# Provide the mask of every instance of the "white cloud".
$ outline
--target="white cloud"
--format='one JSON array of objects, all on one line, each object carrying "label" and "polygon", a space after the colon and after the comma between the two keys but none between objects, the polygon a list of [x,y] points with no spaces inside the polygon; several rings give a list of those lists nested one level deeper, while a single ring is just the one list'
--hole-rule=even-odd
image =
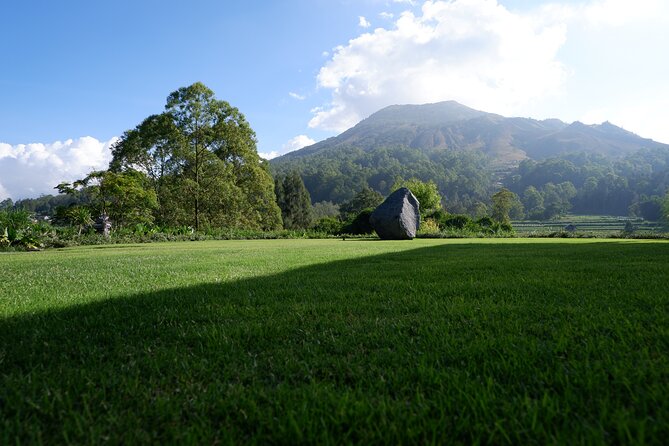
[{"label": "white cloud", "polygon": [[299,100],[301,101],[306,99],[306,96],[298,94],[298,93],[293,92],[289,92],[289,96],[293,98],[294,99]]},{"label": "white cloud", "polygon": [[512,113],[526,103],[559,91],[567,76],[566,68],[556,60],[556,55],[566,38],[566,26],[511,12],[493,0],[468,0],[438,1],[425,1],[419,15],[406,11],[388,29],[378,28],[372,33],[366,33],[335,49],[332,57],[321,69],[317,78],[319,87],[332,90],[331,102],[315,110],[309,127],[341,131],[384,106],[401,103],[423,103],[454,99],[472,107],[500,113]]},{"label": "white cloud", "polygon": [[389,12],[382,12],[378,15],[382,18],[386,20],[389,20],[394,18],[394,14]]},{"label": "white cloud", "polygon": [[65,181],[70,182],[82,178],[93,170],[104,169],[108,166],[111,156],[110,146],[118,139],[114,138],[108,141],[100,141],[88,136],[74,140],[70,139],[63,142],[59,141],[47,144],[38,143],[11,145],[4,143],[0,143],[0,199],[8,198],[17,199],[35,197],[44,194],[56,193],[54,187],[61,182]]},{"label": "white cloud", "polygon": [[359,16],[359,26],[363,28],[367,28],[371,27],[371,23],[363,16]]},{"label": "white cloud", "polygon": [[592,109],[585,112],[579,119],[581,121],[587,124],[599,124],[605,121],[609,121],[614,124],[622,127],[643,137],[650,138],[662,143],[669,144],[669,129],[666,125],[667,104],[669,104],[669,90],[662,92],[658,91],[658,95],[653,99],[642,103],[636,102],[627,102],[612,106]]},{"label": "white cloud", "polygon": [[6,190],[2,184],[1,182],[0,184],[0,201],[1,201],[7,198],[11,198],[10,197],[9,191]]},{"label": "white cloud", "polygon": [[298,135],[290,140],[282,146],[282,154],[292,151],[297,150],[310,145],[315,144],[316,141],[305,135]]},{"label": "white cloud", "polygon": [[270,151],[272,152],[258,152],[258,155],[262,158],[268,160],[270,160],[279,156],[280,155],[279,152],[275,151]]},{"label": "white cloud", "polygon": [[583,7],[582,15],[589,23],[597,25],[620,26],[634,22],[665,17],[668,10],[666,0],[636,0],[632,2],[628,0],[597,0]]},{"label": "white cloud", "polygon": [[316,141],[312,139],[305,135],[299,135],[292,138],[283,145],[280,152],[279,151],[263,152],[259,152],[259,157],[269,160],[292,151],[297,150],[310,145],[315,144]]}]

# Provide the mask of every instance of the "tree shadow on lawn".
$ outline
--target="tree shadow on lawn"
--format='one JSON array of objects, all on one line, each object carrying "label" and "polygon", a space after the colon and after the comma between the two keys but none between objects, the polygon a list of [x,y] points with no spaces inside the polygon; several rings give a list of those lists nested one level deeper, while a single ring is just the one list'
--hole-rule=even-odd
[{"label": "tree shadow on lawn", "polygon": [[49,312],[0,319],[0,443],[31,442],[62,443],[214,442],[327,443],[423,443],[446,442],[539,443],[584,440],[610,442],[661,438],[669,432],[667,333],[669,311],[663,276],[669,263],[665,245],[621,243],[547,244],[467,244],[445,245],[310,266],[277,275],[140,294]]}]

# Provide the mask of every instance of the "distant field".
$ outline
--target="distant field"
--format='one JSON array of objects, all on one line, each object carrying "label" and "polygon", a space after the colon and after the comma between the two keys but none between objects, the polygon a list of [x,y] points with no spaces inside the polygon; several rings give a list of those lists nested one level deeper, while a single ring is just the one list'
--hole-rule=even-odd
[{"label": "distant field", "polygon": [[626,217],[604,216],[591,216],[573,215],[563,217],[559,219],[546,221],[515,221],[512,223],[514,228],[519,235],[527,234],[535,232],[551,232],[564,231],[568,225],[574,225],[576,233],[590,233],[594,235],[601,235],[618,234],[622,232],[629,221],[632,225],[635,233],[659,233],[666,232],[667,228],[658,222],[645,221],[640,219]]},{"label": "distant field", "polygon": [[552,239],[415,240],[410,242],[307,240],[195,242],[93,247],[0,255],[0,444],[264,443],[382,444],[461,443],[525,444],[664,443],[669,433],[669,243],[664,241]]}]

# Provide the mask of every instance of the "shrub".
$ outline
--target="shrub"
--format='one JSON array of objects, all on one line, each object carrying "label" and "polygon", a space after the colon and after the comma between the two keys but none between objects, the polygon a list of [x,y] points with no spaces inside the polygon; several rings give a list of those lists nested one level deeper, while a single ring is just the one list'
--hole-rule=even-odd
[{"label": "shrub", "polygon": [[343,223],[338,219],[334,217],[326,217],[319,219],[313,229],[316,232],[332,235],[336,235],[342,232]]},{"label": "shrub", "polygon": [[461,214],[454,214],[452,215],[448,215],[442,220],[441,224],[442,228],[452,228],[463,229],[472,222],[471,218],[469,216]]},{"label": "shrub", "polygon": [[418,233],[423,235],[430,234],[437,234],[440,232],[440,228],[436,220],[432,218],[427,218],[420,223],[420,227]]},{"label": "shrub", "polygon": [[21,249],[27,249],[31,250],[38,249],[42,245],[41,240],[43,237],[43,231],[48,224],[44,222],[32,223],[29,212],[22,210],[2,210],[0,213],[0,248],[7,249],[11,247]]},{"label": "shrub", "polygon": [[374,230],[373,229],[369,221],[373,209],[365,209],[359,213],[354,219],[346,223],[342,228],[341,232],[346,234],[357,235],[372,234]]},{"label": "shrub", "polygon": [[441,228],[443,228],[443,222],[448,216],[448,214],[444,209],[440,208],[439,209],[432,211],[434,212],[427,213],[424,217],[425,220],[429,218],[434,220],[439,226]]},{"label": "shrub", "polygon": [[476,224],[484,228],[489,228],[493,226],[494,222],[491,217],[485,216],[476,220]]}]

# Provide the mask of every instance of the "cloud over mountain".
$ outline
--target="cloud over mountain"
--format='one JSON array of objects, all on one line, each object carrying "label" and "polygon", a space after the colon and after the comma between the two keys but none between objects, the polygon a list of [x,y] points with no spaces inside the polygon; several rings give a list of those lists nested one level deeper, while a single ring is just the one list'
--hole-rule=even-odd
[{"label": "cloud over mountain", "polygon": [[341,131],[351,126],[374,111],[391,104],[402,103],[422,103],[453,99],[500,113],[511,113],[519,105],[557,91],[567,77],[567,70],[556,58],[556,54],[565,41],[567,28],[563,25],[512,12],[493,0],[458,0],[454,1],[426,1],[418,15],[410,11],[403,12],[390,29],[378,28],[349,41],[347,45],[336,48],[332,57],[320,70],[317,79],[319,87],[332,90],[331,102],[315,110],[309,127]]}]

